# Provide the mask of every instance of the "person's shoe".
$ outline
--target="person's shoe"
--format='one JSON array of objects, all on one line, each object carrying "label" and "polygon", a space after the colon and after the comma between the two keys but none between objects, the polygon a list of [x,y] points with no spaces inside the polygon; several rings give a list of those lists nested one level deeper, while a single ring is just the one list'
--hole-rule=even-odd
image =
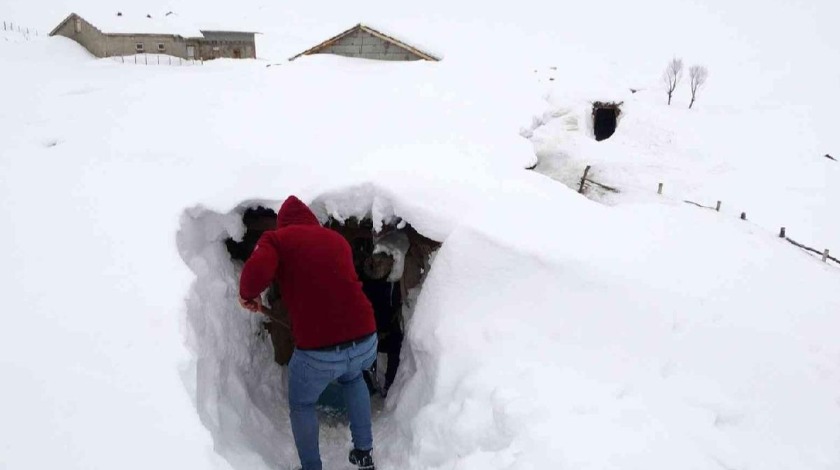
[{"label": "person's shoe", "polygon": [[357,466],[361,470],[375,470],[375,468],[371,452],[370,450],[366,451],[359,450],[354,448],[349,455],[349,462]]}]

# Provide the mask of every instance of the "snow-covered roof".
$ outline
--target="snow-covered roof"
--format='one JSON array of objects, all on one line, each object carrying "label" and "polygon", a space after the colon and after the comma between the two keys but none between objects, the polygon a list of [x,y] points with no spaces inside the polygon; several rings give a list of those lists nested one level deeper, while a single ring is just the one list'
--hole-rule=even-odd
[{"label": "snow-covered roof", "polygon": [[128,11],[120,9],[115,9],[110,12],[93,12],[73,13],[64,20],[62,24],[74,16],[79,16],[105,34],[152,34],[175,35],[185,37],[202,37],[201,30],[197,27],[173,12],[147,12]]},{"label": "snow-covered roof", "polygon": [[380,38],[385,41],[389,42],[409,51],[427,60],[435,61],[439,61],[440,57],[417,46],[398,38],[394,35],[384,31],[380,28],[373,27],[368,24],[359,23],[331,38],[318,44],[317,45],[290,58],[291,61],[301,56],[311,54],[329,46],[350,34],[356,31],[361,30]]},{"label": "snow-covered roof", "polygon": [[410,33],[411,39],[409,40],[404,36],[405,32],[402,34],[396,34],[397,27],[386,25],[380,21],[374,24],[367,22],[359,25],[369,32],[373,31],[378,34],[384,36],[390,40],[403,46],[411,50],[420,51],[429,56],[434,60],[441,60],[443,57],[443,53],[425,42],[429,38],[419,38]]}]

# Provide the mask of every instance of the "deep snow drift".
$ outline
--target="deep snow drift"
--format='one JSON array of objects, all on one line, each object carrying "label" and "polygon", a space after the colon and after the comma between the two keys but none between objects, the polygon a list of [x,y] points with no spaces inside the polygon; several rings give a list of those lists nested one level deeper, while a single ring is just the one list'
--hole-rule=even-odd
[{"label": "deep snow drift", "polygon": [[[713,216],[682,206],[640,205],[604,210],[564,196],[563,191],[532,180],[540,192],[515,191],[483,217],[475,217],[446,236],[409,323],[409,349],[394,391],[376,422],[377,453],[386,468],[532,468],[542,465],[577,468],[704,468],[754,466],[761,468],[831,468],[837,464],[837,345],[833,339],[838,303],[824,297],[836,282],[837,271],[739,223],[722,224]],[[184,213],[179,246],[197,277],[187,308],[198,358],[199,408],[231,462],[244,464],[243,448],[258,454],[272,468],[293,455],[284,402],[281,372],[273,364],[267,339],[257,337],[258,320],[235,307],[236,279],[221,240],[241,229],[236,212],[226,215],[200,210]],[[312,201],[318,214],[343,217],[394,213],[388,190],[352,187]],[[343,462],[347,430],[324,427],[323,436],[328,462]],[[543,224],[547,230],[533,231],[543,210],[555,209],[580,226],[555,235],[563,224]],[[815,283],[790,282],[806,275]],[[345,207],[328,211],[334,200]],[[424,220],[424,213],[416,212],[413,221]]]},{"label": "deep snow drift", "polygon": [[[285,410],[283,369],[274,365],[257,317],[235,307],[236,273],[222,241],[243,232],[239,215],[248,205],[275,205],[292,192],[311,203],[320,217],[402,217],[423,235],[444,242],[411,309],[402,370],[375,422],[377,458],[382,469],[685,468],[836,469],[840,464],[840,371],[838,269],[776,238],[775,231],[783,223],[815,245],[837,247],[837,221],[822,215],[837,207],[838,163],[807,160],[836,141],[821,128],[819,108],[805,108],[795,78],[774,70],[772,79],[734,101],[739,84],[722,78],[780,65],[773,50],[753,47],[766,38],[745,24],[743,38],[713,33],[710,48],[722,54],[710,85],[692,112],[663,105],[654,84],[661,57],[641,59],[641,51],[612,62],[597,45],[566,42],[556,48],[512,41],[507,62],[492,47],[470,58],[471,44],[446,25],[474,10],[460,7],[437,27],[450,46],[442,63],[383,64],[319,56],[267,68],[267,61],[220,61],[199,67],[148,67],[94,59],[65,39],[0,42],[4,106],[14,111],[0,114],[4,144],[0,149],[1,266],[7,302],[0,335],[0,370],[9,385],[0,401],[0,466],[7,468],[278,468],[295,460]],[[559,32],[545,26],[557,11],[533,22],[489,7],[486,21],[467,25],[474,32],[510,27],[512,37],[552,38],[580,32],[576,23]],[[781,53],[799,48],[836,56],[817,39],[833,32],[807,30],[808,11],[790,17]],[[588,121],[593,100],[624,102],[616,135],[596,144]],[[568,188],[590,163],[596,179],[622,191],[588,200]],[[327,464],[346,466],[347,430],[324,427],[323,448]],[[837,75],[833,61],[812,84],[829,104],[838,98],[821,84]],[[681,199],[725,200],[723,215],[686,205]],[[300,43],[312,19],[282,21]],[[349,26],[347,11],[323,22]],[[790,58],[793,67],[811,59],[802,55]],[[662,198],[654,193],[658,181],[667,183]],[[407,32],[421,31],[421,22],[408,22]],[[629,35],[623,53],[640,41]],[[48,10],[70,8],[56,1]]]}]

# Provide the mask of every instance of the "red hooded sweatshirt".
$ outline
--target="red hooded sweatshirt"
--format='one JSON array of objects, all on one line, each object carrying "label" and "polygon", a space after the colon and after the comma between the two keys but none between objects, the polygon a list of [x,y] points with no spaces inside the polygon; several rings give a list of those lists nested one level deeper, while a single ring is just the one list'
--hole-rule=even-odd
[{"label": "red hooded sweatshirt", "polygon": [[365,295],[355,270],[350,245],[339,233],[321,226],[316,217],[304,203],[294,196],[290,196],[283,204],[278,213],[278,229],[263,234],[243,269],[240,281],[240,296],[248,300],[256,298],[273,280],[277,281],[283,301],[289,311],[296,348],[313,349],[361,338],[377,331],[371,304]]}]

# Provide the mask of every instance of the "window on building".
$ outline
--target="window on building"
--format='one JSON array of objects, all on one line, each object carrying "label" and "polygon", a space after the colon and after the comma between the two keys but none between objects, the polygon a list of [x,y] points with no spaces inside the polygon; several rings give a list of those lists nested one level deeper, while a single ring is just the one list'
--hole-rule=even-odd
[{"label": "window on building", "polygon": [[76,33],[80,33],[81,32],[82,24],[81,19],[77,18],[75,20],[75,31]]},{"label": "window on building", "polygon": [[161,53],[165,52],[165,44],[163,43],[158,43],[158,52],[162,52]]},{"label": "window on building", "polygon": [[136,43],[135,50],[136,48],[136,52],[144,52],[144,44],[142,43]]}]

